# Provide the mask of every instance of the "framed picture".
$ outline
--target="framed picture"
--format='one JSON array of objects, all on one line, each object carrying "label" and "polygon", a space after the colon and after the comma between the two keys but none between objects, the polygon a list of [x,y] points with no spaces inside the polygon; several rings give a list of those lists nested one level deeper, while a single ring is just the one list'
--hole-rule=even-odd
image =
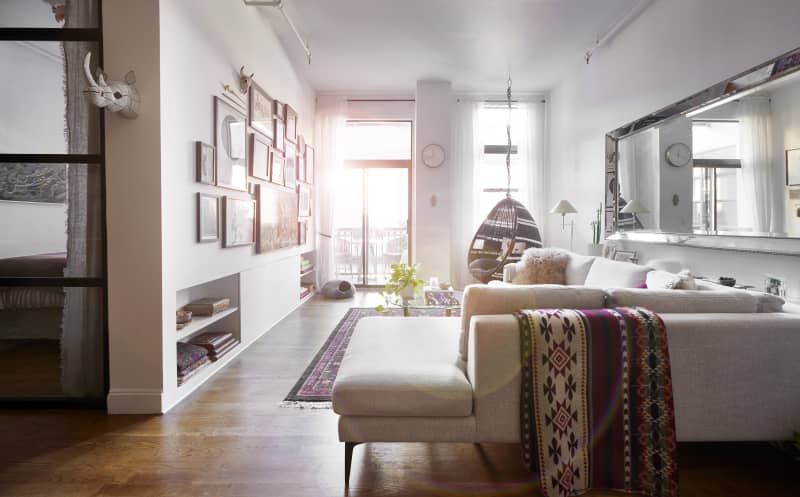
[{"label": "framed picture", "polygon": [[202,193],[197,193],[197,242],[210,242],[219,240],[219,196]]},{"label": "framed picture", "polygon": [[285,108],[286,140],[292,143],[297,144],[297,126],[298,116],[296,112],[292,107],[287,104]]},{"label": "framed picture", "polygon": [[249,93],[249,125],[255,130],[262,134],[266,137],[272,139],[274,135],[274,129],[273,125],[274,115],[274,100],[259,86],[254,81],[251,85]]},{"label": "framed picture", "polygon": [[259,184],[257,188],[258,210],[258,217],[257,221],[258,229],[257,252],[262,253],[298,245],[298,225],[297,196],[295,192],[267,184]]},{"label": "framed picture", "polygon": [[0,201],[57,204],[66,204],[68,187],[67,176],[67,167],[63,164],[37,164],[15,163],[1,163],[0,168]]},{"label": "framed picture", "polygon": [[616,250],[614,253],[613,260],[625,262],[636,263],[638,259],[635,251],[628,251]]},{"label": "framed picture", "polygon": [[300,246],[306,245],[307,241],[308,231],[308,220],[300,220],[298,223],[298,242]]},{"label": "framed picture", "polygon": [[279,101],[275,99],[274,114],[275,119],[281,121],[285,123],[286,117],[286,104]]},{"label": "framed picture", "polygon": [[305,156],[305,149],[306,145],[305,140],[303,136],[298,134],[297,139],[297,146],[298,154]]},{"label": "framed picture", "polygon": [[283,186],[285,185],[285,159],[282,152],[274,148],[270,149],[271,175],[271,182]]},{"label": "framed picture", "polygon": [[305,145],[305,155],[306,177],[306,182],[310,184],[314,184],[315,180],[315,152],[314,148],[309,145]]},{"label": "framed picture", "polygon": [[786,150],[786,186],[800,186],[800,149]]},{"label": "framed picture", "polygon": [[250,133],[250,175],[258,179],[269,181],[270,177],[270,151],[271,145],[270,141],[264,138],[257,133]]},{"label": "framed picture", "polygon": [[312,213],[311,208],[312,191],[310,186],[302,183],[298,185],[298,215],[301,217],[310,217]]},{"label": "framed picture", "polygon": [[216,183],[215,158],[215,147],[200,141],[196,141],[196,170],[197,182],[205,184],[213,185]]},{"label": "framed picture", "polygon": [[276,119],[274,122],[274,139],[273,141],[274,147],[284,153],[286,147],[285,134],[285,123],[282,121]]},{"label": "framed picture", "polygon": [[216,185],[222,187],[246,192],[247,186],[247,154],[246,133],[246,117],[243,113],[220,98],[215,96],[215,125],[216,169]]},{"label": "framed picture", "polygon": [[223,248],[251,245],[255,242],[255,214],[256,204],[253,200],[236,198],[228,196],[224,196],[224,229]]},{"label": "framed picture", "polygon": [[286,147],[285,160],[286,158],[285,175],[284,182],[285,186],[295,189],[297,182],[297,158],[295,146],[287,141]]},{"label": "framed picture", "polygon": [[298,148],[297,163],[297,177],[299,182],[307,182],[306,169],[306,162],[305,155],[300,152],[304,149]]}]

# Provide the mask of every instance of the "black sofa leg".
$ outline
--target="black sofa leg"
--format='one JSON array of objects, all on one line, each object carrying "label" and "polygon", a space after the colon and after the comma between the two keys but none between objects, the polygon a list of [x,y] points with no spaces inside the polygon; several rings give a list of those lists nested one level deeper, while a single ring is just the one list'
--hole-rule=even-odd
[{"label": "black sofa leg", "polygon": [[349,479],[350,475],[353,452],[354,447],[359,444],[353,442],[345,442],[345,486],[349,488]]}]

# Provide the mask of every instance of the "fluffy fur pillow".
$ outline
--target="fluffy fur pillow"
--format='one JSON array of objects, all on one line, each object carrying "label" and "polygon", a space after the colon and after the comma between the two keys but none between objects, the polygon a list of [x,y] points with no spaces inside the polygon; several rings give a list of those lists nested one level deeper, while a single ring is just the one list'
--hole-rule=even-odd
[{"label": "fluffy fur pillow", "polygon": [[515,284],[555,284],[566,285],[566,271],[569,260],[569,255],[565,252],[554,249],[550,249],[530,248],[525,251],[521,259],[517,264],[516,274],[511,282]]}]

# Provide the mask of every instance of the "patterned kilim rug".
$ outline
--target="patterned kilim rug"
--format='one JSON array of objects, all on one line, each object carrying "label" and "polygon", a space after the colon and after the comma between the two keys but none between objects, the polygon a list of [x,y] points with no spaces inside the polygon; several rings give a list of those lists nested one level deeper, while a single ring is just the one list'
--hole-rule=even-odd
[{"label": "patterned kilim rug", "polygon": [[[363,317],[381,315],[373,308],[350,308],[335,328],[283,402],[281,406],[288,407],[330,408],[332,389],[341,362],[356,324]],[[412,316],[445,316],[445,311],[440,309],[411,309]],[[391,309],[391,316],[402,316],[402,309]],[[460,309],[453,311],[452,316],[460,316]]]}]

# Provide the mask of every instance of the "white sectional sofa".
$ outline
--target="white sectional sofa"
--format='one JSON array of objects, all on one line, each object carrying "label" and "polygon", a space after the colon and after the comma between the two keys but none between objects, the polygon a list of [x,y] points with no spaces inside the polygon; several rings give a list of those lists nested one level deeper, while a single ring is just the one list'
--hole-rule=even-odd
[{"label": "white sectional sofa", "polygon": [[[596,288],[580,285],[474,285],[466,288],[461,318],[366,318],[358,322],[333,389],[333,409],[339,416],[339,439],[345,443],[345,473],[348,478],[353,446],[365,442],[474,442],[519,443],[520,352],[518,323],[512,313],[523,308],[587,308],[642,306],[660,313],[666,326],[669,343],[678,441],[755,441],[791,439],[792,431],[800,428],[800,315],[779,311],[780,298],[702,284],[699,290],[653,290],[629,288]],[[594,282],[590,269],[572,263],[567,282]],[[608,278],[635,284],[632,275],[603,261],[601,268]]]}]

